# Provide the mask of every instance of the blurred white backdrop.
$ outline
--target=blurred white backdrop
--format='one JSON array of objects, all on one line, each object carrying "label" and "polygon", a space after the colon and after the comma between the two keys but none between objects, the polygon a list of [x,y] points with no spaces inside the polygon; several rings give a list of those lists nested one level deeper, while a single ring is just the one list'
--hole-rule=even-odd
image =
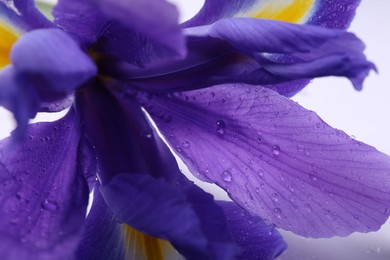
[{"label": "blurred white backdrop", "polygon": [[[329,77],[315,80],[302,92],[293,98],[303,106],[318,113],[327,123],[354,136],[359,140],[374,146],[379,150],[390,155],[390,125],[388,113],[390,112],[390,52],[390,18],[388,12],[390,8],[390,1],[384,0],[362,1],[350,30],[358,35],[367,44],[366,55],[378,66],[379,74],[371,73],[366,81],[362,92],[356,92],[350,83],[345,79]],[[390,260],[390,220],[379,231],[366,234],[354,234],[345,238],[319,239],[307,239],[296,236],[288,232],[282,232],[290,248],[278,259],[283,260],[303,260],[307,259],[326,260],[340,260],[344,259],[365,260]],[[198,11],[204,0],[170,0],[178,5],[182,13],[182,21]],[[0,108],[0,137],[7,136],[14,126],[11,114]],[[49,121],[61,115],[50,117],[46,115],[40,115],[37,121]],[[43,0],[47,2],[54,2],[50,0]]]}]

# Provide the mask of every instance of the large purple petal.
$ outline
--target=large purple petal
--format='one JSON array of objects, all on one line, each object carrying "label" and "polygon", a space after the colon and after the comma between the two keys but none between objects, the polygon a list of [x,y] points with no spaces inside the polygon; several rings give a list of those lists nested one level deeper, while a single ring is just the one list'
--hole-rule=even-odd
[{"label": "large purple petal", "polygon": [[256,59],[262,67],[265,70],[271,74],[286,79],[295,80],[330,75],[345,76],[349,78],[357,89],[361,89],[362,82],[374,65],[367,61],[363,53],[364,45],[357,37],[352,34],[337,30],[332,30],[314,26],[306,25],[297,25],[276,21],[245,18],[238,18],[234,19],[225,19],[208,26],[188,29],[186,34],[201,37],[210,36],[227,42],[234,46],[238,51],[246,53]]},{"label": "large purple petal", "polygon": [[183,24],[184,27],[189,27],[210,24],[226,17],[250,17],[277,20],[289,22],[313,24],[333,28],[346,28],[354,16],[357,7],[360,1],[359,0],[335,1],[320,0],[304,1],[299,0],[289,1],[261,0],[240,0],[236,1],[214,0],[205,0],[203,7],[193,18]]},{"label": "large purple petal", "polygon": [[68,259],[73,256],[82,235],[88,196],[87,186],[83,176],[77,172],[77,150],[79,137],[75,114],[71,113],[64,118],[56,122],[31,125],[28,130],[26,140],[18,146],[12,146],[10,138],[3,140],[0,144],[0,205],[2,213],[0,217],[0,255],[5,259]]},{"label": "large purple petal", "polygon": [[[314,237],[345,236],[355,231],[366,232],[378,229],[386,220],[390,213],[389,205],[390,195],[388,183],[390,179],[390,161],[389,157],[366,145],[351,138],[341,131],[331,128],[314,113],[306,110],[288,99],[268,89],[244,85],[223,85],[207,89],[174,94],[167,96],[157,95],[144,97],[140,93],[139,100],[152,116],[161,131],[173,147],[179,147],[178,154],[198,178],[215,183],[227,190],[233,200],[252,213],[260,215],[271,223],[304,236]],[[168,123],[160,119],[161,115],[171,119]]]},{"label": "large purple petal", "polygon": [[217,202],[223,209],[227,217],[228,223],[231,230],[236,241],[241,247],[242,251],[238,259],[274,259],[280,255],[287,247],[287,245],[283,240],[278,231],[273,227],[268,225],[260,218],[251,215],[243,209],[232,202],[222,201]]},{"label": "large purple petal", "polygon": [[2,19],[16,27],[20,30],[24,31],[28,31],[39,28],[47,28],[54,27],[53,23],[46,18],[35,6],[35,1],[31,0],[5,0],[0,2],[0,24],[2,21]]},{"label": "large purple petal", "polygon": [[53,96],[65,93],[69,93],[89,79],[97,74],[97,69],[93,61],[83,52],[72,38],[61,30],[53,29],[39,29],[25,34],[13,45],[10,56],[13,65],[17,71],[25,77],[39,90],[41,98],[48,98],[53,101]]}]

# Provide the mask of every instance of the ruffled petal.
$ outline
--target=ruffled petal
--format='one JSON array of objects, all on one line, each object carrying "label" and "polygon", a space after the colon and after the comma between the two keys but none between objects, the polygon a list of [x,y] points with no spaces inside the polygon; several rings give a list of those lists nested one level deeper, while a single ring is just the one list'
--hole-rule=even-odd
[{"label": "ruffled petal", "polygon": [[360,1],[358,0],[337,1],[315,0],[296,0],[290,1],[276,0],[241,0],[235,1],[213,0],[205,0],[203,7],[193,18],[183,24],[184,27],[189,27],[210,24],[223,18],[232,17],[248,17],[278,20],[288,22],[313,24],[333,28],[346,28],[355,15],[355,11]]},{"label": "ruffled petal", "polygon": [[361,89],[363,80],[368,74],[371,69],[375,69],[374,65],[367,61],[363,53],[364,45],[357,37],[352,34],[337,30],[332,30],[314,26],[306,25],[298,25],[269,20],[265,20],[245,18],[238,18],[234,19],[225,19],[217,22],[210,26],[191,28],[186,31],[188,35],[202,37],[209,36],[220,39],[227,42],[239,51],[247,54],[255,58],[262,68],[274,76],[276,83],[278,78],[281,80],[292,80],[309,78],[330,75],[345,76],[349,78],[357,89]]},{"label": "ruffled petal", "polygon": [[[197,177],[209,182],[213,182],[225,189],[230,194],[231,198],[251,213],[260,215],[271,223],[304,236],[315,237],[345,236],[355,231],[366,232],[378,229],[386,220],[390,214],[389,203],[390,158],[371,147],[353,139],[341,131],[331,128],[314,113],[304,109],[292,101],[266,88],[241,85],[223,85],[207,89],[174,94],[167,96],[159,95],[144,97],[140,94],[138,98],[150,114],[163,134],[173,147],[179,147],[178,154]],[[161,115],[172,118],[168,123],[160,119]]]},{"label": "ruffled petal", "polygon": [[109,18],[119,22],[128,28],[144,35],[165,48],[178,56],[184,56],[186,51],[184,38],[178,25],[178,11],[174,5],[164,0],[138,0],[129,2],[124,0],[98,0],[99,6],[103,13]]},{"label": "ruffled petal", "polygon": [[261,218],[252,216],[246,211],[232,202],[222,201],[217,202],[223,209],[227,217],[228,223],[231,230],[236,241],[241,247],[242,251],[238,259],[274,259],[280,255],[287,248],[287,244],[284,242],[282,237],[274,227],[267,225]]},{"label": "ruffled petal", "polygon": [[47,28],[54,27],[54,24],[50,21],[37,9],[35,5],[35,1],[31,0],[5,0],[0,2],[0,23],[4,22],[4,21],[11,24],[15,27],[22,31],[29,31],[34,29],[43,28]]},{"label": "ruffled petal", "polygon": [[82,235],[83,227],[88,199],[88,192],[84,177],[77,172],[77,150],[79,138],[78,127],[74,113],[70,113],[64,118],[56,122],[31,125],[28,130],[28,138],[18,146],[12,146],[10,137],[0,142],[0,207],[2,213],[0,217],[0,255],[5,259],[68,259],[73,256]]},{"label": "ruffled petal", "polygon": [[69,93],[92,77],[96,75],[97,69],[93,61],[83,52],[72,38],[61,30],[51,29],[40,29],[24,34],[13,46],[10,55],[12,63],[16,70],[34,84],[41,96],[50,100],[56,99],[50,96],[55,96],[64,93]]}]

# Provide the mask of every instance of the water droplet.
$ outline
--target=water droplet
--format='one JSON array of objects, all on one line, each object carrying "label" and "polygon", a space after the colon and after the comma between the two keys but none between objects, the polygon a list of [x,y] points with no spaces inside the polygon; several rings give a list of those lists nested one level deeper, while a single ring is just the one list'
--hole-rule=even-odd
[{"label": "water droplet", "polygon": [[274,212],[277,214],[280,214],[282,212],[280,208],[274,208]]},{"label": "water droplet", "polygon": [[297,147],[296,146],[298,152],[304,152],[304,145],[300,144],[298,144]]},{"label": "water droplet", "polygon": [[217,130],[216,128],[217,133],[219,136],[223,136],[225,132],[225,122],[222,120],[217,120],[216,122]]},{"label": "water droplet", "polygon": [[317,181],[316,172],[315,171],[311,171],[309,174],[311,180],[313,181]]},{"label": "water droplet", "polygon": [[279,155],[281,151],[279,146],[277,145],[273,145],[272,147],[272,151],[273,155],[277,156],[278,155]]},{"label": "water droplet", "polygon": [[185,141],[182,143],[182,147],[185,148],[189,148],[190,147],[190,143],[187,141]]},{"label": "water droplet", "polygon": [[224,171],[222,174],[222,179],[227,182],[231,182],[232,180],[232,173],[231,175],[230,171]]},{"label": "water droplet", "polygon": [[309,213],[312,211],[311,205],[309,204],[305,204],[304,207]]},{"label": "water droplet", "polygon": [[278,202],[278,197],[280,196],[276,193],[274,193],[273,192],[272,197],[275,202]]},{"label": "water droplet", "polygon": [[58,204],[56,202],[52,201],[46,199],[42,204],[42,208],[45,210],[47,210],[51,212],[53,212],[57,210],[58,208]]}]

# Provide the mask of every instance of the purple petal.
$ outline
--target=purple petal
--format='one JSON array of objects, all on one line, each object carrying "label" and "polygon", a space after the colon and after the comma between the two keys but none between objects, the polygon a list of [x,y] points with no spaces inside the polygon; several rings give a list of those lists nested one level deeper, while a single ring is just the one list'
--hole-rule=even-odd
[{"label": "purple petal", "polygon": [[28,130],[28,139],[19,146],[10,146],[11,139],[7,138],[0,143],[0,205],[2,213],[0,219],[0,255],[5,259],[68,259],[72,257],[81,238],[83,225],[88,198],[87,186],[83,177],[77,170],[77,149],[79,137],[75,114],[71,113],[61,120],[51,123],[43,123],[31,125]]},{"label": "purple petal", "polygon": [[357,7],[360,1],[359,0],[335,1],[318,0],[310,1],[304,1],[296,0],[292,1],[252,0],[225,1],[223,0],[205,0],[203,7],[193,18],[183,24],[184,27],[190,27],[210,24],[223,18],[232,17],[250,17],[285,21],[288,22],[313,24],[331,28],[346,28],[354,16]]},{"label": "purple petal", "polygon": [[72,38],[61,30],[51,29],[40,29],[24,34],[13,46],[10,56],[12,63],[17,71],[27,77],[33,83],[40,93],[41,97],[53,99],[52,96],[64,93],[69,93],[89,79],[97,74],[97,69],[92,60],[83,52]]},{"label": "purple petal", "polygon": [[146,234],[168,240],[186,257],[195,256],[203,257],[208,256],[207,246],[207,242],[202,234],[199,221],[194,211],[181,192],[176,188],[161,179],[156,179],[144,174],[136,174],[120,174],[116,176],[107,184],[100,188],[104,199],[108,206],[119,220]]},{"label": "purple petal", "polygon": [[[139,105],[132,100],[128,99],[125,95],[115,97],[106,90],[104,86],[97,83],[97,85],[77,92],[76,101],[80,116],[84,124],[84,129],[85,135],[96,153],[99,166],[99,177],[103,184],[109,182],[116,174],[124,172],[140,172],[149,174],[157,178],[163,178],[172,183],[180,173],[177,171],[176,162],[166,146],[151,127]],[[108,151],[116,156],[107,156]]]},{"label": "purple petal", "polygon": [[[202,36],[208,35],[226,41],[231,44],[238,50],[255,57],[264,70],[273,75],[292,80],[331,75],[344,76],[348,77],[352,82],[356,89],[361,89],[362,82],[371,69],[375,69],[374,65],[367,61],[363,53],[364,45],[357,37],[352,34],[337,30],[332,30],[314,26],[306,25],[298,25],[268,20],[263,20],[246,18],[226,19],[219,21],[208,27],[198,28],[192,28],[186,31],[189,35]],[[259,53],[267,53],[263,55]]]},{"label": "purple petal", "polygon": [[[344,133],[328,126],[314,113],[304,109],[292,101],[268,89],[243,85],[223,85],[207,89],[175,94],[169,96],[157,95],[144,98],[141,94],[138,98],[152,116],[160,130],[174,148],[188,142],[188,145],[177,153],[197,177],[209,182],[213,182],[227,190],[231,198],[253,214],[260,215],[271,223],[304,236],[314,237],[345,236],[355,231],[366,232],[379,229],[389,216],[390,187],[386,184],[390,179],[390,158],[369,146],[354,140]],[[168,123],[160,119],[161,115],[172,118]]]},{"label": "purple petal", "polygon": [[23,31],[28,31],[39,28],[47,28],[54,27],[53,23],[46,18],[35,6],[35,1],[31,0],[7,0],[0,2],[0,22],[2,22],[2,18],[14,26]]},{"label": "purple petal", "polygon": [[241,259],[274,259],[280,255],[287,248],[287,244],[283,240],[278,231],[274,228],[266,224],[263,220],[258,217],[251,216],[250,214],[232,202],[220,201],[218,204],[222,207],[227,217],[230,228],[236,241],[241,247],[242,251],[239,257]]}]

